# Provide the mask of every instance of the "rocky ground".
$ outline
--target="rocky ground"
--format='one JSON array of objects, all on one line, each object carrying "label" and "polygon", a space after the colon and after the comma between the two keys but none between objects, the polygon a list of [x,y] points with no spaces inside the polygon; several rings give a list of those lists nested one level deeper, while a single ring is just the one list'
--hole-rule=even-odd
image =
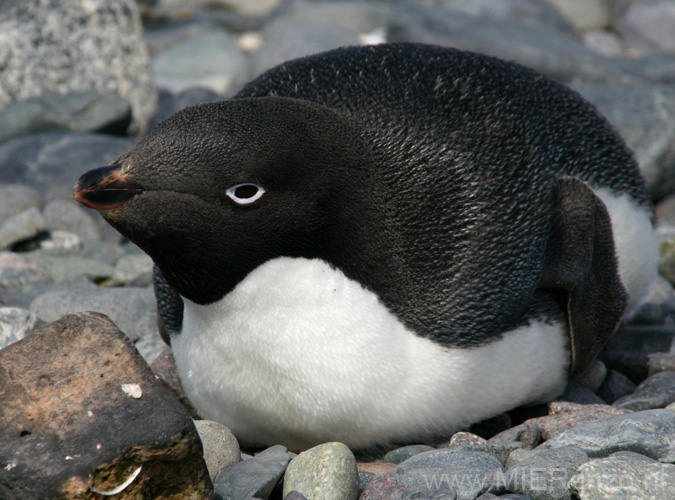
[{"label": "rocky ground", "polygon": [[[33,0],[0,5],[0,349],[0,376],[0,428],[17,430],[0,436],[0,498],[30,498],[17,493],[22,477],[33,480],[30,457],[46,456],[46,441],[65,466],[54,474],[67,498],[100,498],[95,491],[119,491],[114,498],[131,498],[140,491],[150,498],[196,498],[209,495],[212,479],[216,498],[456,499],[568,499],[675,498],[675,291],[675,10],[671,0],[447,0],[425,1],[137,0],[55,0],[49,5]],[[192,423],[163,384],[155,385],[146,364],[175,388],[169,357],[156,329],[150,259],[70,198],[71,187],[82,172],[109,163],[156,123],[186,105],[229,97],[247,80],[281,61],[342,45],[406,40],[439,44],[483,52],[523,63],[577,89],[605,114],[635,151],[657,211],[662,254],[660,280],[637,317],[619,330],[581,384],[570,384],[558,402],[515,410],[438,441],[355,455],[340,443],[323,445],[296,456],[281,447],[241,452],[234,436],[217,423],[196,420],[209,474],[204,473]],[[179,492],[172,479],[156,485],[149,477],[154,454],[173,457],[180,467],[160,470],[195,486]],[[114,474],[74,444],[110,451]],[[142,402],[162,400],[171,410],[152,413]],[[77,311],[97,311],[110,317],[126,337],[104,318]],[[105,357],[112,352],[129,360],[122,366]],[[92,394],[110,394],[95,403]],[[44,484],[57,482],[44,472]]]}]

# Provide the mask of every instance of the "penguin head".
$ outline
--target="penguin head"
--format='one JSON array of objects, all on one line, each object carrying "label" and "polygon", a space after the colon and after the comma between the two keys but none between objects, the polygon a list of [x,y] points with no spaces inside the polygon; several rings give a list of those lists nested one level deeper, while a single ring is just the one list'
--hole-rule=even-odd
[{"label": "penguin head", "polygon": [[220,299],[258,265],[278,256],[318,257],[331,243],[331,235],[338,231],[339,219],[353,218],[350,213],[361,209],[352,203],[351,191],[361,189],[367,182],[369,151],[356,130],[348,121],[324,107],[288,98],[267,97],[216,102],[187,108],[164,121],[145,138],[110,165],[86,172],[72,189],[75,200],[100,212],[104,219],[153,258],[171,286],[183,296],[197,303],[206,304]]}]

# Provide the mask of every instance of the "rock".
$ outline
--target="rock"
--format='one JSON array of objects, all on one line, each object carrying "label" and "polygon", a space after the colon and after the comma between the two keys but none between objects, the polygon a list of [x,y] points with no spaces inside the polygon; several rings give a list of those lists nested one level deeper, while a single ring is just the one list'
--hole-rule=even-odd
[{"label": "rock", "polygon": [[122,257],[116,262],[111,279],[111,285],[117,286],[126,284],[134,286],[148,286],[152,285],[152,278],[153,262],[151,258],[144,254],[137,254],[135,255],[127,255]]},{"label": "rock", "polygon": [[670,352],[675,336],[675,328],[671,325],[651,325],[647,326],[622,326],[610,339],[605,350],[619,350],[640,351],[648,353],[659,352]]},{"label": "rock", "polygon": [[593,363],[576,381],[576,382],[589,389],[590,391],[595,392],[599,389],[605,378],[607,373],[607,368],[601,361],[596,359]]},{"label": "rock", "polygon": [[383,458],[384,462],[394,464],[398,464],[419,453],[435,449],[433,447],[426,445],[409,445],[389,451]]},{"label": "rock", "polygon": [[639,50],[675,53],[675,35],[672,28],[675,24],[675,6],[671,0],[643,0],[639,2],[632,2],[617,24],[617,28],[622,37],[633,47]]},{"label": "rock", "polygon": [[572,380],[569,380],[562,395],[555,399],[561,401],[565,401],[583,405],[586,404],[604,404],[605,402],[592,391],[588,388]]},{"label": "rock", "polygon": [[195,420],[202,420],[196,411],[185,395],[177,373],[175,362],[170,349],[165,346],[157,355],[150,365],[153,371],[165,385],[170,390],[171,390],[186,409]]},{"label": "rock", "polygon": [[488,441],[484,438],[469,432],[458,432],[453,434],[448,444],[448,448],[453,449],[482,448],[485,448]]},{"label": "rock", "polygon": [[406,488],[406,494],[417,495],[430,499],[444,499],[456,494],[457,500],[472,500],[484,493],[493,493],[498,494],[505,491],[505,485],[503,467],[498,459],[485,452],[450,450],[445,449],[425,452],[414,456],[402,463],[392,470],[390,476],[398,484]]},{"label": "rock", "polygon": [[487,439],[511,427],[512,425],[512,420],[509,414],[503,413],[477,423],[472,424],[469,429],[471,433],[475,434],[483,438]]},{"label": "rock", "polygon": [[66,130],[77,132],[98,132],[123,135],[131,123],[131,109],[128,101],[115,93],[99,94],[95,92],[75,92],[65,95],[52,92],[47,92],[41,95],[13,102],[0,111],[0,143],[16,137],[49,131]]},{"label": "rock", "polygon": [[508,470],[507,477],[509,490],[543,500],[565,499],[570,498],[567,483],[581,465],[588,462],[589,458],[581,448],[574,446],[566,446],[535,453]]},{"label": "rock", "polygon": [[506,430],[494,436],[488,440],[488,444],[494,445],[515,442],[521,442],[525,448],[532,449],[542,442],[541,432],[539,426],[535,423],[530,422],[521,424]]},{"label": "rock", "polygon": [[11,252],[0,252],[0,288],[8,290],[17,290],[23,292],[32,285],[37,284],[43,284],[49,282],[49,276],[38,266],[22,258],[18,254]]},{"label": "rock", "polygon": [[612,14],[610,3],[604,0],[546,0],[553,5],[580,31],[595,29],[605,28],[610,26]]},{"label": "rock", "polygon": [[194,423],[199,434],[204,452],[204,459],[210,475],[213,480],[217,473],[223,468],[238,462],[241,460],[241,454],[238,442],[235,437],[229,429],[223,425],[217,422],[205,420],[196,420]]},{"label": "rock", "polygon": [[47,202],[56,199],[71,199],[71,192],[74,182],[88,169],[107,164],[129,149],[136,142],[132,139],[84,133],[49,132],[15,139],[0,145],[0,184],[13,183],[29,184],[40,191]]},{"label": "rock", "polygon": [[0,250],[9,248],[13,245],[33,237],[45,231],[45,221],[42,215],[36,207],[31,207],[26,210],[5,220],[0,223]]},{"label": "rock", "polygon": [[609,368],[617,370],[626,376],[634,383],[639,384],[649,376],[659,372],[668,371],[675,371],[675,354],[667,353],[645,353],[638,351],[620,351],[608,351],[601,353],[599,357]]},{"label": "rock", "polygon": [[166,91],[160,91],[160,98],[157,110],[150,123],[149,128],[151,130],[159,123],[177,112],[189,106],[216,101],[224,99],[224,97],[209,89],[202,87],[191,87],[181,92],[176,94]]},{"label": "rock", "polygon": [[0,184],[0,221],[4,221],[11,217],[20,213],[32,207],[40,209],[43,203],[42,196],[38,190],[29,185],[23,184],[3,184]]},{"label": "rock", "polygon": [[657,409],[612,416],[578,425],[548,440],[534,450],[536,452],[571,445],[579,446],[591,457],[605,457],[617,451],[633,451],[664,462],[675,460],[675,413],[662,409]]},{"label": "rock", "polygon": [[152,62],[152,72],[157,85],[173,92],[180,92],[192,86],[199,86],[207,88],[219,94],[231,95],[240,89],[247,80],[246,61],[242,50],[238,47],[236,38],[221,29],[207,29],[188,39],[175,44],[155,57]]},{"label": "rock", "polygon": [[44,322],[38,319],[36,315],[25,309],[14,307],[0,307],[0,349],[26,337],[44,326]]},{"label": "rock", "polygon": [[654,374],[638,385],[634,392],[619,399],[613,403],[613,407],[637,411],[658,408],[663,408],[675,401],[675,372],[666,371]]},{"label": "rock", "polygon": [[510,453],[504,465],[507,470],[509,470],[516,465],[529,457],[533,454],[532,450],[523,448],[517,448]]},{"label": "rock", "polygon": [[657,500],[669,498],[675,498],[675,465],[659,463],[634,453],[624,452],[618,452],[607,458],[590,461],[581,466],[569,483],[570,490],[582,499],[607,500],[631,500],[636,498]]},{"label": "rock", "polygon": [[622,136],[634,152],[649,192],[653,199],[659,199],[675,191],[675,89],[672,85],[626,86],[611,82],[607,83],[586,83],[572,85],[576,90],[597,107]]},{"label": "rock", "polygon": [[101,0],[97,2],[54,0],[47,5],[39,0],[30,0],[22,2],[10,2],[3,10],[3,15],[0,19],[0,59],[3,69],[0,79],[0,108],[11,102],[50,92],[65,94],[76,91],[106,93],[115,92],[131,103],[135,122],[142,128],[151,116],[156,102],[156,95],[148,69],[148,55],[142,36],[142,27],[135,2],[128,0]]},{"label": "rock", "polygon": [[102,314],[82,313],[65,317],[34,334],[0,351],[0,455],[4,473],[0,477],[0,490],[21,498],[81,498],[90,491],[110,492],[124,481],[138,474],[123,490],[122,498],[195,498],[210,494],[212,486],[202,456],[202,449],[192,420],[175,398],[158,381],[125,336]]},{"label": "rock", "polygon": [[582,405],[566,402],[553,402],[549,404],[549,415],[528,420],[527,423],[535,425],[539,428],[541,435],[544,440],[548,440],[553,438],[576,426],[615,415],[622,415],[629,412],[629,410],[615,408],[609,405],[601,404]]},{"label": "rock", "polygon": [[43,215],[47,229],[50,231],[60,230],[77,234],[87,247],[94,246],[101,241],[102,237],[101,231],[91,211],[86,210],[69,200],[60,199],[52,201],[46,205],[43,211]]},{"label": "rock", "polygon": [[60,255],[48,250],[36,250],[34,251],[21,254],[22,258],[35,264],[47,274],[53,282],[60,285],[71,283],[82,277],[85,277],[92,282],[102,282],[111,278],[114,272],[112,267],[104,263],[91,259],[84,258],[74,255]]},{"label": "rock", "polygon": [[[356,498],[360,497],[363,492],[366,488],[368,483],[377,475],[371,472],[360,471],[360,469],[358,473],[359,487],[359,492]],[[298,492],[292,492],[285,496],[284,500],[289,499],[290,495]]]},{"label": "rock", "polygon": [[[376,476],[370,480],[360,496],[358,500],[402,500],[410,498],[406,493],[406,488],[398,483],[397,481],[388,475],[383,475]],[[443,498],[449,500],[456,500],[456,495],[454,490],[445,490]]]},{"label": "rock", "polygon": [[288,467],[284,478],[283,493],[284,498],[290,491],[296,491],[314,500],[357,500],[359,489],[358,472],[354,455],[343,443],[325,443],[312,448],[302,453],[292,460]]},{"label": "rock", "polygon": [[134,342],[143,337],[158,335],[156,320],[156,308],[154,294],[151,288],[141,288],[127,287],[112,289],[74,290],[56,291],[44,294],[35,299],[29,309],[46,322],[54,321],[67,314],[80,311],[96,311],[107,315]]},{"label": "rock", "polygon": [[283,446],[277,445],[265,450],[250,458],[225,467],[218,472],[214,481],[215,499],[242,499],[248,497],[254,497],[267,500],[282,476],[291,460],[291,456]]},{"label": "rock", "polygon": [[389,474],[393,468],[395,468],[396,464],[387,462],[357,462],[357,469],[359,474],[364,473],[369,473],[375,475],[385,474]]},{"label": "rock", "polygon": [[603,56],[585,47],[581,41],[544,26],[520,23],[515,19],[508,23],[480,16],[470,16],[454,9],[435,7],[417,2],[407,2],[400,5],[394,13],[388,32],[388,40],[393,42],[412,41],[448,46],[488,54],[528,66],[556,80],[566,83],[578,81],[591,82],[610,82],[628,85],[643,82],[644,78],[627,70],[624,63]]},{"label": "rock", "polygon": [[597,395],[610,404],[622,397],[632,393],[635,389],[636,385],[627,377],[620,373],[614,370],[609,370],[607,377],[597,392]]},{"label": "rock", "polygon": [[598,29],[584,32],[581,35],[584,45],[590,49],[605,56],[615,58],[619,58],[624,56],[624,48],[621,39],[613,32]]}]

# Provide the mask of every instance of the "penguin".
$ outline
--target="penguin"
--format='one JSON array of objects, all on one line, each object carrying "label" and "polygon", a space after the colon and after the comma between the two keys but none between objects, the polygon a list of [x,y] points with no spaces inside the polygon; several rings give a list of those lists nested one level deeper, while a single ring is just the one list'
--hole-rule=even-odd
[{"label": "penguin", "polygon": [[421,44],[399,43],[341,48],[283,63],[253,80],[231,99],[186,108],[167,119],[111,164],[85,173],[73,187],[74,200],[99,211],[104,219],[153,258],[160,326],[171,346],[184,391],[201,416],[227,425],[246,448],[281,444],[296,452],[326,441],[341,441],[356,450],[431,440],[521,405],[550,400],[561,393],[567,381],[584,373],[621,321],[636,310],[655,278],[657,256],[651,204],[633,154],[605,119],[577,93],[525,67],[481,54]]}]

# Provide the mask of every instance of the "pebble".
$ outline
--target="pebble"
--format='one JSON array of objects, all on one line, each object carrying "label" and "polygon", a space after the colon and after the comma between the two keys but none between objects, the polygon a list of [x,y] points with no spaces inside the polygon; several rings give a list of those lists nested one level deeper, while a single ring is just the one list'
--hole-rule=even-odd
[{"label": "pebble", "polygon": [[542,437],[540,427],[535,423],[531,422],[527,422],[508,429],[494,436],[488,440],[489,444],[523,443],[521,444],[528,449],[532,449],[541,443]]},{"label": "pebble", "polygon": [[557,398],[559,400],[585,405],[590,404],[602,404],[605,402],[590,389],[572,380],[569,380],[562,395]]},{"label": "pebble", "polygon": [[44,326],[44,322],[38,319],[36,315],[28,310],[16,307],[0,307],[0,349],[26,337]]},{"label": "pebble", "polygon": [[435,449],[433,447],[426,445],[410,445],[399,448],[392,450],[385,454],[383,461],[389,463],[398,464],[419,453]]},{"label": "pebble", "polygon": [[614,407],[636,411],[659,408],[663,408],[675,401],[675,372],[667,371],[654,374],[638,385],[635,391],[617,400],[613,403]]},{"label": "pebble", "polygon": [[675,497],[675,465],[656,462],[636,453],[626,452],[618,452],[606,458],[590,461],[582,465],[571,479],[569,483],[570,488],[580,499],[607,500],[661,500]]},{"label": "pebble", "polygon": [[633,2],[619,21],[617,27],[619,32],[635,49],[646,52],[659,51],[670,53],[675,53],[675,35],[672,28],[675,24],[675,4],[669,0],[644,0],[640,2]]},{"label": "pebble", "polygon": [[657,409],[612,416],[578,425],[548,440],[534,450],[534,452],[572,445],[579,446],[591,457],[605,457],[616,451],[633,451],[654,459],[666,462],[675,460],[675,413],[664,409]]},{"label": "pebble", "polygon": [[584,405],[561,401],[557,401],[549,404],[549,415],[528,420],[527,423],[537,426],[541,434],[542,439],[548,440],[576,426],[615,415],[622,415],[629,412],[629,410],[616,408],[605,404],[596,404]]},{"label": "pebble", "polygon": [[601,361],[596,359],[593,363],[581,376],[576,382],[595,393],[605,380],[607,373],[607,368]]},{"label": "pebble", "polygon": [[204,451],[204,460],[212,480],[215,479],[216,474],[223,468],[241,461],[241,453],[238,442],[235,437],[229,429],[223,425],[217,422],[205,420],[196,420],[194,423],[199,435]]},{"label": "pebble", "polygon": [[611,404],[618,399],[630,394],[634,391],[636,386],[629,378],[614,370],[609,370],[605,380],[597,392],[598,396],[602,398],[606,403]]},{"label": "pebble", "polygon": [[0,250],[7,249],[13,245],[33,237],[45,231],[46,223],[41,213],[36,207],[30,207],[24,211],[7,219],[0,224]]},{"label": "pebble", "polygon": [[284,446],[276,445],[265,450],[250,458],[225,467],[218,472],[213,482],[216,498],[229,499],[241,499],[249,497],[255,497],[263,500],[267,500],[284,473],[292,457]]},{"label": "pebble", "polygon": [[576,446],[566,446],[536,453],[518,463],[509,469],[507,475],[508,487],[510,491],[527,495],[541,500],[556,500],[569,498],[568,481],[575,473],[578,467],[590,460],[584,450]]},{"label": "pebble", "polygon": [[341,443],[326,443],[314,447],[302,453],[293,459],[286,470],[283,487],[283,496],[285,497],[292,491],[296,491],[313,500],[356,500],[359,493],[359,477],[355,457],[348,447]]}]

